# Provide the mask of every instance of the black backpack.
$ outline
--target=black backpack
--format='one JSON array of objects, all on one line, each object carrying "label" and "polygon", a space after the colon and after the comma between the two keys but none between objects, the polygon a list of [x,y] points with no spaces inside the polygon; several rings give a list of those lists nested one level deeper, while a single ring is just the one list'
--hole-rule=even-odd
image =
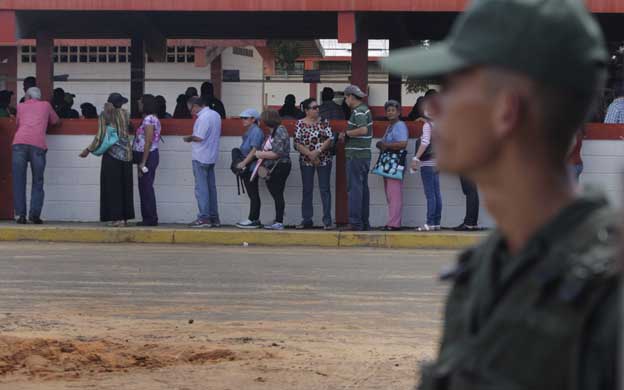
[{"label": "black backpack", "polygon": [[[230,168],[233,173],[236,177],[237,187],[239,197],[241,193],[241,183],[242,179],[241,176],[245,171],[245,169],[239,169],[238,164],[244,161],[245,157],[242,152],[239,148],[234,148],[231,152],[232,160]],[[243,184],[242,189],[242,193],[245,194],[245,188]]]}]

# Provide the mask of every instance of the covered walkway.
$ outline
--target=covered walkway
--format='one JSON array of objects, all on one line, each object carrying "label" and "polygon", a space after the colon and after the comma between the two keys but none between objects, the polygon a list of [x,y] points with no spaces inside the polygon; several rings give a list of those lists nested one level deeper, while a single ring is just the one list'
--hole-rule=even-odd
[{"label": "covered walkway", "polygon": [[[36,76],[45,98],[51,97],[54,84],[53,39],[131,39],[131,64],[130,71],[131,110],[134,116],[138,115],[136,103],[145,90],[145,66],[148,57],[156,62],[165,60],[167,39],[254,40],[281,39],[312,40],[326,38],[352,44],[352,67],[351,82],[366,90],[368,83],[368,39],[389,39],[392,50],[426,39],[438,40],[446,35],[455,17],[467,5],[465,0],[424,0],[350,1],[340,2],[325,0],[229,0],[209,1],[187,0],[136,0],[114,1],[82,0],[0,0],[0,57],[7,60],[0,64],[0,72],[8,81],[8,89],[18,90],[17,77],[18,41],[25,39],[36,39]],[[15,125],[7,120],[0,120],[0,185],[3,189],[0,195],[0,218],[12,218],[12,204],[10,168],[10,145]],[[609,40],[624,41],[624,2],[616,0],[588,0],[588,6],[597,16]],[[338,223],[346,223],[347,209],[343,151],[338,151],[336,163],[336,219]],[[87,120],[69,120],[49,133],[60,135],[85,135],[94,133],[94,122]],[[212,80],[218,95],[223,74],[218,50],[206,50],[198,52],[211,67]],[[596,140],[620,139],[624,129],[595,124],[590,127],[589,138]],[[182,120],[163,121],[163,135],[184,135],[192,123]],[[403,77],[389,75],[388,96],[400,101]],[[242,130],[237,120],[225,120],[223,136],[239,136]],[[375,133],[377,137],[383,135],[386,124],[377,121]],[[306,70],[318,69],[318,62],[306,61]],[[310,83],[310,96],[317,95],[316,83]],[[411,125],[412,136],[416,136],[420,129],[415,125]],[[345,123],[336,123],[332,126],[338,131]]]}]

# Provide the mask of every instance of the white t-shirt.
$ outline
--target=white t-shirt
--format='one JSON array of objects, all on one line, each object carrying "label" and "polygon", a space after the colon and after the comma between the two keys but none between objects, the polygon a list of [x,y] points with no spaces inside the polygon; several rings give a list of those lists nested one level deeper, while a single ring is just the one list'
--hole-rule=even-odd
[{"label": "white t-shirt", "polygon": [[193,128],[193,135],[204,140],[201,142],[192,142],[192,159],[203,164],[215,164],[218,159],[220,138],[221,134],[221,117],[217,112],[206,107],[199,112]]}]

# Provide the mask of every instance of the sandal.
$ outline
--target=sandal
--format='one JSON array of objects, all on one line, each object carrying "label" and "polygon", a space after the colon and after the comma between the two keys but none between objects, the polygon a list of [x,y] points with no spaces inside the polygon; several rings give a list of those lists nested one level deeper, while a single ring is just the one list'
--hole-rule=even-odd
[{"label": "sandal", "polygon": [[126,221],[112,221],[107,224],[108,227],[126,227],[128,226]]}]

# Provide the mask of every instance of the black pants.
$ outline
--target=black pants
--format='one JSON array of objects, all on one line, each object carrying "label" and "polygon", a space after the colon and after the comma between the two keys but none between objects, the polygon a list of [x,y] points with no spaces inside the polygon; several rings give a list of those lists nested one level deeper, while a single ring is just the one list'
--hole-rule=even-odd
[{"label": "black pants", "polygon": [[479,196],[477,188],[475,184],[471,181],[463,177],[460,177],[460,180],[463,194],[466,196],[466,213],[464,221],[464,224],[468,226],[478,226],[479,210]]},{"label": "black pants", "polygon": [[100,184],[100,220],[103,222],[112,221],[131,220],[135,218],[133,195],[133,170],[131,161],[124,161],[118,160],[105,153],[102,157]]},{"label": "black pants", "polygon": [[241,177],[243,181],[247,194],[250,200],[250,209],[248,219],[251,221],[258,221],[260,218],[260,212],[261,202],[259,193],[259,189],[258,182],[262,179],[256,178],[252,181],[250,181],[251,173],[248,169]]},{"label": "black pants", "polygon": [[[139,192],[141,203],[141,211],[143,223],[150,226],[158,224],[157,206],[154,187],[155,177],[156,170],[159,164],[159,152],[157,148],[156,150],[150,152],[145,166],[148,168],[148,173],[143,174],[138,180]],[[140,162],[143,156],[143,152],[138,152],[134,151],[134,157],[135,163]]]},{"label": "black pants", "polygon": [[291,170],[291,162],[282,162],[277,165],[271,174],[270,178],[266,182],[267,187],[274,200],[276,212],[275,222],[283,223],[285,206],[284,192],[286,186],[286,182]]}]

